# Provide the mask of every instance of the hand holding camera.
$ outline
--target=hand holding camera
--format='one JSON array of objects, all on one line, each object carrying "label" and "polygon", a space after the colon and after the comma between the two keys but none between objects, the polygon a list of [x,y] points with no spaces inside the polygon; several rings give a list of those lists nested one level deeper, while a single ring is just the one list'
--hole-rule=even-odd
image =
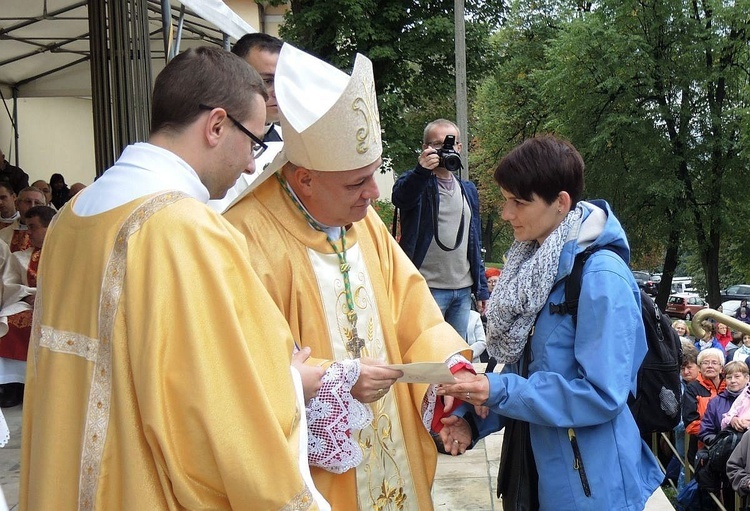
[{"label": "hand holding camera", "polygon": [[455,142],[455,135],[447,135],[444,140],[442,147],[436,149],[432,147],[426,148],[420,155],[419,160],[419,164],[424,168],[431,170],[438,168],[443,168],[451,172],[456,172],[462,168],[462,163],[460,155],[454,148]]}]

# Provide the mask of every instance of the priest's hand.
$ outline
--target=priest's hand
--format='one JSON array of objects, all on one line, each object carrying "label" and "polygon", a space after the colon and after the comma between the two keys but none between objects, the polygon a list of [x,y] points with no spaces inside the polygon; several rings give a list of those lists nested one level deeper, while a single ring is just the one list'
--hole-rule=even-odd
[{"label": "priest's hand", "polygon": [[[474,405],[483,405],[487,400],[489,396],[489,381],[483,373],[478,375],[473,375],[469,378],[462,378],[458,383],[452,384],[441,384],[437,390],[437,395],[448,396],[452,396]],[[458,380],[458,373],[455,375]]]},{"label": "priest's hand", "polygon": [[322,384],[322,378],[326,370],[322,367],[304,363],[311,356],[311,348],[304,347],[292,355],[292,366],[295,367],[300,374],[302,382],[305,403],[308,403],[312,398],[316,397],[319,390]]},{"label": "priest's hand", "polygon": [[472,440],[471,428],[466,420],[457,416],[450,416],[440,420],[443,426],[439,434],[446,452],[454,456],[464,453],[471,444]]},{"label": "priest's hand", "polygon": [[363,403],[368,403],[376,401],[382,398],[390,389],[393,384],[399,378],[404,375],[402,371],[383,367],[385,362],[365,357],[360,358],[360,374],[358,380],[351,390],[351,394],[354,398]]}]

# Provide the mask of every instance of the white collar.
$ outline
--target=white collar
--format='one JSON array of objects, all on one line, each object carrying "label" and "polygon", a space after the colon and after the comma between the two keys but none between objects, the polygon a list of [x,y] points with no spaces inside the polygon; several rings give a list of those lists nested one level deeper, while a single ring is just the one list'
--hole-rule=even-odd
[{"label": "white collar", "polygon": [[95,215],[115,208],[133,200],[156,193],[171,190],[183,192],[205,204],[211,196],[193,168],[175,153],[150,143],[137,143],[125,148],[117,162],[100,178],[82,192],[73,206],[74,213],[83,216]]}]

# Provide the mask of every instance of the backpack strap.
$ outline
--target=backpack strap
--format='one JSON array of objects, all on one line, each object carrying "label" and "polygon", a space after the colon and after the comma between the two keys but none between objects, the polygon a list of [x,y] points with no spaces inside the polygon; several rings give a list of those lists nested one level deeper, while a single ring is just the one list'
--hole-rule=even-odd
[{"label": "backpack strap", "polygon": [[550,314],[568,314],[572,316],[574,326],[577,326],[577,317],[578,305],[581,289],[583,268],[586,262],[592,254],[599,250],[606,249],[608,247],[599,247],[591,246],[575,256],[573,267],[569,275],[564,279],[565,291],[565,301],[558,304],[550,303]]}]

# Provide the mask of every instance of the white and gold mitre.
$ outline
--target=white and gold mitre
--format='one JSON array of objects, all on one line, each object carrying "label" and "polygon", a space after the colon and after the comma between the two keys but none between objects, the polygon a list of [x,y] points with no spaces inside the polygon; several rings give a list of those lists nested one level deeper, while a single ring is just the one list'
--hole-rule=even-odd
[{"label": "white and gold mitre", "polygon": [[275,75],[275,93],[280,112],[280,122],[283,134],[283,148],[236,200],[235,203],[251,192],[288,162],[313,170],[324,171],[344,171],[362,168],[371,164],[380,158],[382,153],[381,130],[371,60],[358,53],[351,76],[313,56],[285,42],[280,52]]},{"label": "white and gold mitre", "polygon": [[284,44],[279,56],[275,78],[275,91],[280,113],[280,121],[284,135],[284,149],[279,159],[285,160],[279,165],[270,165],[278,168],[287,161],[309,169],[323,171],[343,171],[357,169],[371,164],[382,155],[381,130],[371,61],[361,54],[357,54],[351,77],[327,63],[288,44]]}]

